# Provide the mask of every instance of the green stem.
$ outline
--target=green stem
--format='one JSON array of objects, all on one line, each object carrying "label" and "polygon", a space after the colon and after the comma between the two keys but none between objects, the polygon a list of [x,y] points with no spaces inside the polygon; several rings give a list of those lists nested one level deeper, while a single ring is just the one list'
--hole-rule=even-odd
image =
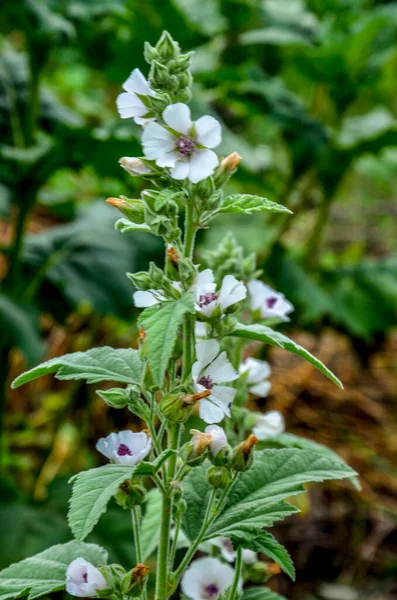
[{"label": "green stem", "polygon": [[179,516],[176,520],[175,524],[174,537],[171,547],[170,557],[169,564],[169,568],[172,569],[174,564],[177,546],[178,541],[178,537],[180,529],[181,521],[181,517]]},{"label": "green stem", "polygon": [[229,596],[229,600],[235,600],[238,592],[239,584],[241,578],[242,568],[242,549],[238,547],[237,551],[235,567],[235,573],[233,582]]},{"label": "green stem", "polygon": [[[140,506],[134,506],[131,510],[131,515],[133,532],[134,536],[136,558],[137,564],[143,564],[143,556],[141,543],[140,530],[141,510]],[[142,592],[142,596],[143,600],[147,600],[147,595],[146,584],[145,582]]]},{"label": "green stem", "polygon": [[[185,381],[190,375],[193,362],[194,323],[194,317],[187,313],[184,318],[183,343],[183,362],[182,381]],[[184,251],[184,256],[191,259],[193,255],[196,229],[194,223],[194,202],[190,202],[186,205],[185,226]]]},{"label": "green stem", "polygon": [[[156,594],[155,596],[156,600],[165,600],[169,597],[168,578],[169,548],[172,513],[172,509],[173,499],[171,495],[170,490],[166,490],[166,493],[163,493],[162,502],[160,537],[158,552],[157,565]],[[177,450],[179,448],[180,428],[180,424],[174,424],[169,426],[169,437],[168,444],[169,448]],[[175,473],[177,455],[175,454],[168,459],[168,481],[172,481]]]}]

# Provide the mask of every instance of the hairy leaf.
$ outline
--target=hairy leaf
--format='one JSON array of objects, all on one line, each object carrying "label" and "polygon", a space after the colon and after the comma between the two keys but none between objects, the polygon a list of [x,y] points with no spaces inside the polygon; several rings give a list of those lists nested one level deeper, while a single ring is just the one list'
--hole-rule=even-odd
[{"label": "hairy leaf", "polygon": [[15,598],[27,595],[29,600],[64,589],[66,571],[69,564],[75,559],[81,557],[87,560],[96,566],[107,564],[107,554],[105,550],[94,544],[88,544],[72,541],[65,544],[55,545],[40,553],[10,566],[0,573],[0,600]]},{"label": "hairy leaf", "polygon": [[229,335],[262,341],[273,346],[287,350],[299,356],[314,366],[338,386],[343,389],[343,385],[339,379],[319,360],[308,351],[283,334],[263,325],[256,324],[250,325],[245,325],[239,323],[233,331]]},{"label": "hairy leaf", "polygon": [[160,305],[156,305],[145,309],[141,314],[138,322],[139,326],[144,328],[149,361],[154,382],[157,386],[161,386],[163,382],[165,370],[171,357],[180,323],[184,314],[194,312],[195,308],[193,298],[191,294],[187,293],[178,300],[164,302]]},{"label": "hairy leaf", "polygon": [[122,218],[117,220],[115,224],[115,229],[123,233],[130,232],[144,232],[151,233],[151,229],[149,225],[143,223],[141,224],[135,223],[126,218]]},{"label": "hairy leaf", "polygon": [[140,382],[143,367],[137,351],[132,349],[114,349],[107,346],[91,349],[84,352],[76,352],[52,359],[26,372],[15,379],[12,384],[13,389],[41,376],[56,372],[56,377],[61,380],[84,379],[89,383],[96,383],[102,381],[114,381],[131,384],[136,384]]},{"label": "hairy leaf", "polygon": [[223,213],[235,213],[252,214],[261,211],[284,213],[288,213],[292,214],[292,212],[286,207],[259,196],[248,194],[233,194],[233,195],[226,197],[221,208],[216,212]]},{"label": "hairy leaf", "polygon": [[265,531],[260,531],[255,537],[251,536],[231,536],[232,541],[235,548],[241,547],[250,549],[256,552],[262,552],[277,563],[284,572],[293,580],[295,580],[295,569],[288,551],[275,539],[273,535]]}]

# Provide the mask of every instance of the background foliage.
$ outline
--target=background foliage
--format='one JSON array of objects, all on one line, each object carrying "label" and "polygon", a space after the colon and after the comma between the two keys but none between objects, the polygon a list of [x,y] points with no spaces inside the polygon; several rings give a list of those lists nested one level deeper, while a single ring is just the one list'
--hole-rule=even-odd
[{"label": "background foliage", "polygon": [[[308,366],[275,349],[268,356],[273,368],[271,396],[259,405],[283,410],[290,431],[325,443],[343,455],[362,476],[363,489],[360,494],[347,488],[312,489],[310,515],[289,519],[276,533],[289,546],[298,568],[297,598],[356,598],[348,593],[391,598],[397,572],[395,515],[397,506],[396,449],[396,327],[397,269],[396,247],[397,119],[397,3],[366,0],[153,0],[143,3],[136,0],[23,0],[4,4],[0,22],[0,250],[0,391],[3,419],[0,523],[2,543],[0,567],[70,538],[65,518],[71,472],[99,464],[92,445],[101,434],[129,425],[119,413],[106,407],[91,388],[45,378],[10,393],[10,379],[39,360],[105,343],[123,348],[136,343],[136,317],[131,298],[132,288],[124,272],[140,270],[164,252],[153,237],[116,233],[112,226],[118,215],[103,202],[107,196],[134,195],[142,182],[130,178],[117,164],[119,157],[141,154],[137,128],[132,121],[120,121],[113,103],[132,67],[146,68],[141,54],[145,39],[153,43],[165,28],[181,43],[184,51],[194,49],[195,96],[192,108],[195,114],[213,113],[223,124],[222,154],[238,151],[244,159],[229,191],[257,194],[287,205],[296,215],[256,215],[241,219],[238,214],[218,217],[217,226],[200,238],[199,256],[221,243],[231,228],[246,251],[255,251],[269,283],[286,294],[296,307],[289,327],[296,341],[313,350],[345,382],[345,392],[336,390]],[[130,565],[133,548],[123,513],[115,508],[102,519],[89,540],[101,542],[119,562]],[[280,576],[271,581],[274,589],[292,597],[287,580]],[[310,332],[304,336],[296,329],[297,322]]]}]

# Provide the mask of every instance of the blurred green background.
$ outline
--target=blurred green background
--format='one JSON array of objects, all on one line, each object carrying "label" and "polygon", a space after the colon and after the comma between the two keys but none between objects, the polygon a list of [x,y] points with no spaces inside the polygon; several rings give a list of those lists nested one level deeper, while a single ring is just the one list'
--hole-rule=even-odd
[{"label": "blurred green background", "polygon": [[[140,156],[139,129],[131,120],[119,120],[114,101],[130,71],[137,66],[146,74],[142,52],[145,39],[154,44],[166,28],[186,51],[195,49],[193,116],[212,113],[223,125],[222,155],[236,151],[244,158],[229,190],[257,194],[290,206],[295,216],[223,217],[199,238],[198,259],[220,243],[230,228],[246,251],[255,251],[268,283],[285,293],[296,309],[286,330],[333,369],[347,387],[342,393],[298,360],[275,350],[265,356],[272,364],[272,392],[258,407],[283,410],[289,431],[325,443],[344,456],[361,474],[363,490],[359,493],[344,485],[315,487],[301,504],[303,514],[274,529],[277,537],[288,546],[298,569],[298,583],[292,587],[283,576],[274,577],[269,584],[292,600],[387,600],[397,597],[397,333],[396,329],[397,285],[397,2],[358,0],[4,0],[0,18],[0,365],[1,443],[0,568],[70,537],[65,517],[70,490],[67,481],[71,474],[99,463],[93,446],[100,435],[134,424],[129,416],[106,407],[91,387],[45,378],[12,392],[9,388],[12,377],[43,359],[105,343],[122,347],[136,344],[136,316],[126,272],[145,268],[150,260],[161,261],[163,249],[155,238],[139,234],[120,234],[112,229],[118,214],[103,201],[109,196],[136,196],[143,184],[118,168],[120,156]],[[101,520],[92,537],[111,551],[111,558],[130,566],[133,554],[129,524],[116,506]]]}]

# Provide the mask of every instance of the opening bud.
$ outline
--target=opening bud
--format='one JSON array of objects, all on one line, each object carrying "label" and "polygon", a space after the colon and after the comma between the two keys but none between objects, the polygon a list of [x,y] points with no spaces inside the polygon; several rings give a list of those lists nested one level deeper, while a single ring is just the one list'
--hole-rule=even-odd
[{"label": "opening bud", "polygon": [[137,480],[128,480],[121,484],[118,491],[115,496],[116,501],[122,508],[126,509],[130,509],[137,505],[142,504],[145,498],[146,490],[144,486]]},{"label": "opening bud", "polygon": [[133,596],[140,596],[144,585],[149,575],[150,567],[142,563],[138,563],[131,571],[126,574],[122,581],[121,586],[121,590],[125,595],[129,595],[133,591]]},{"label": "opening bud", "polygon": [[222,489],[226,488],[230,480],[230,476],[229,472],[227,468],[223,466],[213,466],[208,469],[207,474],[207,479],[210,485],[217,489]]},{"label": "opening bud", "polygon": [[195,429],[190,430],[190,432],[193,435],[189,445],[191,449],[187,458],[188,462],[204,455],[211,444],[212,440],[212,434],[204,433]]},{"label": "opening bud", "polygon": [[214,179],[217,187],[221,187],[226,184],[237,168],[242,159],[242,158],[237,152],[233,152],[222,160],[215,173]]},{"label": "opening bud", "polygon": [[132,176],[138,176],[147,175],[153,173],[152,169],[148,166],[147,162],[141,159],[133,157],[122,157],[119,161],[120,166]]},{"label": "opening bud", "polygon": [[166,60],[171,59],[179,55],[180,50],[179,48],[179,44],[173,40],[172,36],[166,31],[163,32],[156,46],[156,50],[158,54],[162,60]]},{"label": "opening bud", "polygon": [[164,396],[160,402],[160,409],[165,418],[169,421],[173,423],[183,423],[188,419],[192,412],[193,408],[193,404],[188,403],[184,402],[185,395],[181,394],[173,394]]},{"label": "opening bud", "polygon": [[231,465],[234,470],[239,471],[244,471],[250,467],[252,463],[253,459],[253,447],[257,444],[259,440],[251,433],[248,438],[237,446],[233,451],[231,461]]},{"label": "opening bud", "polygon": [[145,210],[144,212],[145,205],[143,201],[138,199],[130,200],[123,198],[109,198],[105,201],[110,205],[116,207],[122,214],[135,223],[140,224],[144,223],[145,219]]}]

